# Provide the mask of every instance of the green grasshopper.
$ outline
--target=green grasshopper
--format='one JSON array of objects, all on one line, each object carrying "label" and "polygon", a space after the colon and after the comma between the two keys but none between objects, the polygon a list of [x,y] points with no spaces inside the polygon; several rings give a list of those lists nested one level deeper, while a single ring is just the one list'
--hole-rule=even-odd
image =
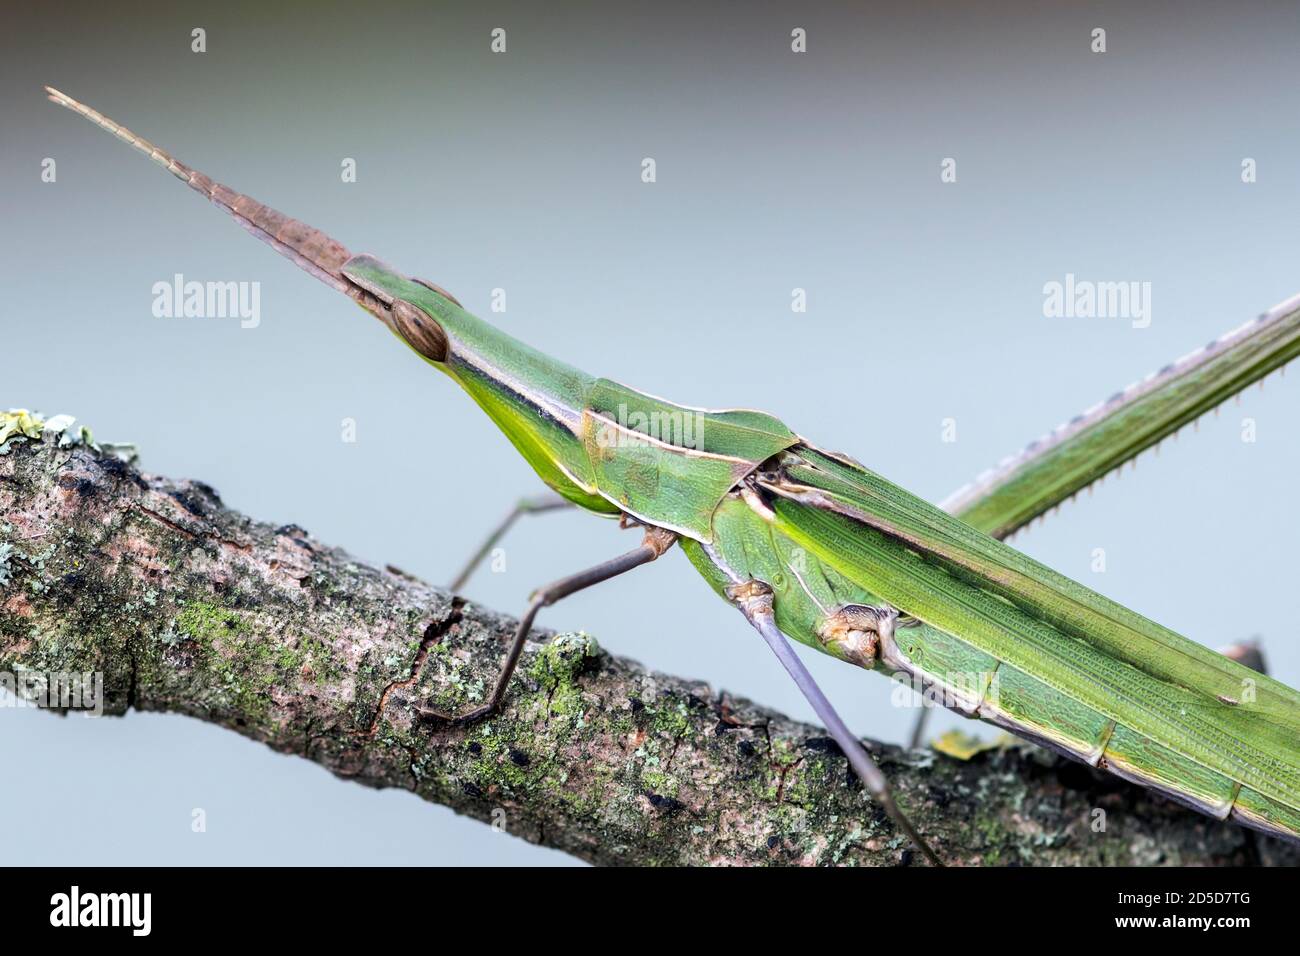
[{"label": "green grasshopper", "polygon": [[[643,530],[639,547],[534,591],[488,700],[461,715],[419,708],[430,721],[469,722],[498,709],[539,609],[657,559],[676,543],[715,591],[740,611],[779,658],[870,792],[901,830],[934,864],[941,862],[894,800],[884,776],[815,683],[786,637],[862,667],[905,677],[947,706],[1143,785],[1219,819],[1232,819],[1272,834],[1300,838],[1300,693],[1116,604],[1005,545],[1000,540],[1291,359],[1300,349],[1300,296],[1155,374],[1062,426],[936,508],[846,456],[820,449],[769,414],[750,410],[705,410],[682,406],[580,371],[530,348],[465,311],[454,297],[431,282],[408,277],[369,255],[355,255],[323,233],[219,184],[81,103],[47,87],[48,97],[117,135],[234,216],[242,226],[380,320],[415,352],[457,382],[490,417],[558,498],[522,504],[494,534],[489,546],[519,514],[569,504]],[[455,581],[459,589],[486,551],[484,547]]]}]

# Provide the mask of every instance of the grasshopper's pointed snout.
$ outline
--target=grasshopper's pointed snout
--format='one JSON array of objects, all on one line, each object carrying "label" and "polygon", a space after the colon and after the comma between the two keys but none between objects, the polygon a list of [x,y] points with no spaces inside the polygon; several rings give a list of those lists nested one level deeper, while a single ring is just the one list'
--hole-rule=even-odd
[{"label": "grasshopper's pointed snout", "polygon": [[342,265],[357,258],[341,243],[322,231],[233,190],[181,162],[168,152],[88,106],[50,86],[44,86],[49,100],[82,116],[147,156],[215,204],[224,209],[245,229],[324,283],[347,296],[390,328],[397,331],[390,309],[391,299],[372,295],[342,274]]},{"label": "grasshopper's pointed snout", "polygon": [[356,255],[325,233],[231,189],[177,160],[173,155],[84,104],[50,86],[43,87],[49,100],[82,116],[144,154],[233,216],[244,228],[309,273],[350,298],[404,339],[419,355],[434,363],[445,363],[449,355],[449,339],[439,317],[449,304],[459,310],[459,301],[431,282],[407,277],[371,256]]}]

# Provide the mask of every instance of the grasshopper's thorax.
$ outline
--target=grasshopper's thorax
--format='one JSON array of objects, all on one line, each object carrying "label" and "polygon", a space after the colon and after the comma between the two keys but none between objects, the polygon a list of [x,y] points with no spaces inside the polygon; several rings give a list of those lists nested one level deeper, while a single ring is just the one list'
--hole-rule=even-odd
[{"label": "grasshopper's thorax", "polygon": [[598,492],[622,510],[645,521],[701,541],[712,541],[714,513],[722,499],[765,460],[799,440],[783,423],[763,413],[745,410],[707,410],[678,405],[603,378],[592,383],[582,417],[582,436]]},{"label": "grasshopper's thorax", "polygon": [[622,513],[701,541],[711,540],[713,515],[722,498],[761,463],[799,440],[784,424],[764,413],[745,410],[712,411],[677,405],[605,379],[597,379],[542,354],[465,311],[446,294],[404,276],[368,256],[356,256],[343,266],[343,275],[390,306],[396,330],[414,350],[453,377],[490,416],[547,484],[580,506],[602,513]]}]

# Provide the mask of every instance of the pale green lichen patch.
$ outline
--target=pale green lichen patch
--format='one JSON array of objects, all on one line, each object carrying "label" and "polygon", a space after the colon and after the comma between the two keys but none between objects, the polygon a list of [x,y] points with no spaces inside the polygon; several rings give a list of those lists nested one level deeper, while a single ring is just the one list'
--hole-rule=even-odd
[{"label": "pale green lichen patch", "polygon": [[47,418],[40,413],[18,408],[12,408],[0,413],[0,455],[8,454],[14,443],[27,440],[38,441],[43,439],[54,443],[61,448],[83,446],[97,452],[112,454],[127,461],[134,461],[138,455],[135,446],[129,444],[97,443],[90,428],[83,424],[78,424],[72,415],[61,414]]},{"label": "pale green lichen patch", "polygon": [[560,633],[544,645],[529,664],[528,674],[547,694],[549,714],[571,718],[581,728],[587,707],[577,678],[598,660],[602,653],[596,641],[584,632]]},{"label": "pale green lichen patch", "polygon": [[472,772],[477,785],[485,790],[503,787],[512,792],[545,776],[550,757],[530,753],[528,742],[511,739],[489,725],[476,732],[467,748],[473,757]]},{"label": "pale green lichen patch", "polygon": [[232,609],[205,602],[195,601],[187,604],[177,613],[172,629],[182,640],[192,642],[196,661],[203,665],[203,673],[212,681],[216,705],[225,704],[250,725],[258,726],[266,721],[271,708],[270,691],[295,679],[310,652],[268,641],[246,611]]},{"label": "pale green lichen patch", "polygon": [[679,791],[680,783],[678,779],[672,775],[656,770],[647,768],[641,772],[641,781],[648,792],[669,797],[676,797]]},{"label": "pale green lichen patch", "polygon": [[210,646],[216,641],[223,640],[245,628],[243,622],[237,613],[213,605],[200,602],[193,602],[182,609],[177,615],[176,624],[180,631],[189,637]]},{"label": "pale green lichen patch", "polygon": [[655,706],[646,708],[651,717],[650,724],[653,730],[675,739],[679,739],[689,734],[693,726],[690,710],[685,700],[671,697],[662,700]]},{"label": "pale green lichen patch", "polygon": [[530,664],[529,672],[533,679],[545,687],[551,687],[571,683],[601,652],[596,641],[584,632],[560,633],[543,645]]},{"label": "pale green lichen patch", "polygon": [[[439,712],[453,714],[483,701],[487,694],[489,685],[483,674],[467,658],[454,653],[446,644],[438,643],[431,647],[425,662],[421,683],[430,687],[428,691],[421,691],[422,698],[428,707]],[[384,659],[381,667],[372,668],[372,683],[382,682],[376,675],[393,673],[396,656]],[[419,645],[418,639],[409,649],[413,658]]]},{"label": "pale green lichen patch", "polygon": [[12,574],[10,564],[14,554],[14,550],[13,545],[8,542],[0,542],[0,587],[6,587],[10,582]]},{"label": "pale green lichen patch", "polygon": [[32,413],[25,409],[10,409],[4,412],[0,412],[0,448],[7,450],[7,443],[16,436],[35,440],[41,438],[45,423],[44,418],[37,413]]}]

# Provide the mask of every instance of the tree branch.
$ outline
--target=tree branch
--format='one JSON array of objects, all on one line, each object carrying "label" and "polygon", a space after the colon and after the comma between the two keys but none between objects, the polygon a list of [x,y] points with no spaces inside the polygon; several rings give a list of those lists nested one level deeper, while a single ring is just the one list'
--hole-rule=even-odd
[{"label": "tree branch", "polygon": [[[522,837],[600,864],[896,864],[911,857],[892,825],[853,781],[843,757],[822,731],[691,680],[657,673],[605,653],[585,634],[564,634],[530,644],[503,713],[474,727],[456,728],[419,721],[417,703],[454,713],[483,698],[496,672],[514,622],[395,571],[369,568],[299,528],[258,523],[227,509],[208,485],[144,475],[118,458],[51,432],[41,437],[11,437],[0,453],[0,672],[102,672],[106,713],[135,709],[186,713],[320,763],[341,777],[379,787],[402,787]],[[869,743],[917,825],[954,864],[1300,863],[1296,849],[1211,820],[1026,744],[997,749],[967,761]],[[1105,811],[1105,832],[1092,831],[1097,809]]]}]

